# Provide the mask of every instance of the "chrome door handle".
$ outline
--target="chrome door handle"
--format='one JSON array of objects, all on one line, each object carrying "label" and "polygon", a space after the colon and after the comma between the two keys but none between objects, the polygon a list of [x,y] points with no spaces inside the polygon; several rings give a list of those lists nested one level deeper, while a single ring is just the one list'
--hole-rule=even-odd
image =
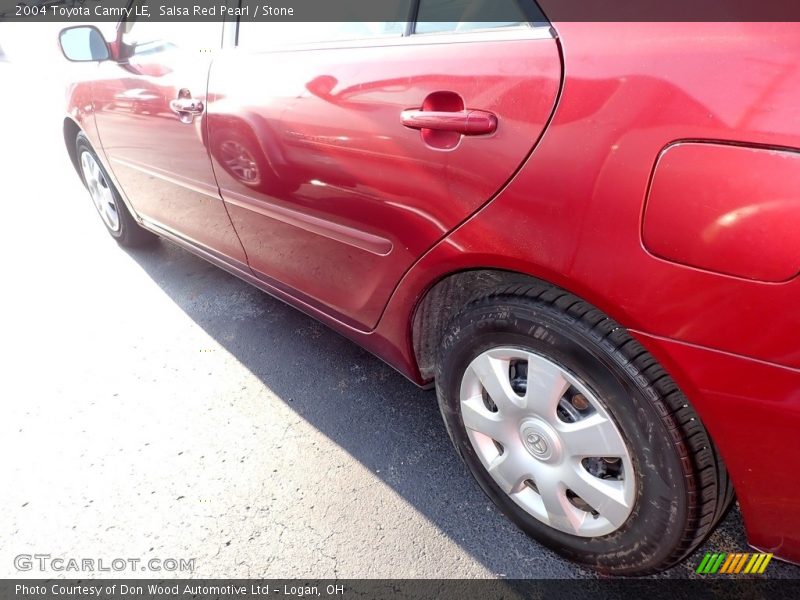
[{"label": "chrome door handle", "polygon": [[170,109],[177,114],[181,122],[188,124],[192,123],[195,116],[202,114],[205,108],[203,102],[192,98],[188,89],[181,89],[178,94],[178,98],[174,99],[169,102]]},{"label": "chrome door handle", "polygon": [[401,113],[401,123],[406,127],[416,129],[426,129],[438,131],[456,132],[463,135],[482,135],[492,133],[497,129],[497,117],[491,113],[479,110],[464,110],[451,112],[446,111],[410,110],[406,110]]}]

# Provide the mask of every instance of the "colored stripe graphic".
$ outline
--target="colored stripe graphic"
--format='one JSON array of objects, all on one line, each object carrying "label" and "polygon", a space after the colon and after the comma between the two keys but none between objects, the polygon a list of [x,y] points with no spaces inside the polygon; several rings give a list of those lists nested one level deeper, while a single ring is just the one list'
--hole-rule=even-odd
[{"label": "colored stripe graphic", "polygon": [[758,571],[765,556],[764,554],[759,554],[757,559],[751,571],[752,574],[758,573]]},{"label": "colored stripe graphic", "polygon": [[758,559],[759,554],[754,554],[748,563],[744,570],[744,573],[747,574],[751,573],[753,567]]},{"label": "colored stripe graphic", "polygon": [[706,553],[697,568],[695,573],[702,574],[763,574],[773,555],[765,553]]},{"label": "colored stripe graphic", "polygon": [[764,573],[765,570],[767,565],[770,561],[774,554],[770,553],[766,554],[758,572],[760,574]]},{"label": "colored stripe graphic", "polygon": [[724,574],[729,572],[730,566],[734,560],[738,556],[735,554],[728,554],[726,559],[721,567],[720,572]]},{"label": "colored stripe graphic", "polygon": [[737,564],[734,572],[738,574],[739,573],[740,573],[750,555],[749,553],[744,553],[741,557]]},{"label": "colored stripe graphic", "polygon": [[711,573],[717,573],[724,559],[725,559],[726,555],[725,553],[720,553],[710,572]]},{"label": "colored stripe graphic", "polygon": [[704,557],[699,565],[696,570],[696,573],[703,574],[706,572],[706,568],[708,563],[709,563],[711,555],[710,553],[706,553]]}]

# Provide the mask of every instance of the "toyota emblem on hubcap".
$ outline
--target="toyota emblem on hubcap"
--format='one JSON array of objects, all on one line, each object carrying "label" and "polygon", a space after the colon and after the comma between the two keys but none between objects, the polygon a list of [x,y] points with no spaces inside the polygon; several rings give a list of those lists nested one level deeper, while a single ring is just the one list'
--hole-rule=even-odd
[{"label": "toyota emblem on hubcap", "polygon": [[520,436],[522,443],[528,452],[536,459],[545,462],[550,462],[559,460],[560,454],[560,446],[557,435],[553,432],[548,431],[547,424],[528,421],[521,427]]},{"label": "toyota emblem on hubcap", "polygon": [[526,434],[525,442],[527,447],[534,455],[541,456],[546,456],[548,449],[548,444],[542,435],[538,433],[533,432]]}]

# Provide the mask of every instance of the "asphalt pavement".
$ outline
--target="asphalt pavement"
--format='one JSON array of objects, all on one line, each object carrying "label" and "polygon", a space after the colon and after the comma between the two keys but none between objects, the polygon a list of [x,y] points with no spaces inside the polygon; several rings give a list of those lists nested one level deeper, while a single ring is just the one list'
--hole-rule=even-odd
[{"label": "asphalt pavement", "polygon": [[[16,571],[13,557],[24,553],[79,558],[195,559],[194,571],[156,574],[202,577],[584,578],[596,575],[565,561],[523,535],[486,499],[450,446],[432,392],[420,390],[370,354],[306,316],[166,241],[148,250],[124,251],[108,236],[66,156],[61,131],[62,92],[59,86],[70,67],[66,63],[17,61],[0,35],[11,62],[0,62],[0,117],[3,215],[0,255],[4,283],[0,306],[3,375],[0,385],[0,479],[5,483],[0,506],[0,577],[75,576],[65,572]],[[748,552],[739,512],[734,508],[702,549],[663,577],[690,577],[705,552]],[[773,561],[767,571],[769,577],[799,577],[800,568]],[[124,571],[113,576],[148,576],[153,574]]]}]

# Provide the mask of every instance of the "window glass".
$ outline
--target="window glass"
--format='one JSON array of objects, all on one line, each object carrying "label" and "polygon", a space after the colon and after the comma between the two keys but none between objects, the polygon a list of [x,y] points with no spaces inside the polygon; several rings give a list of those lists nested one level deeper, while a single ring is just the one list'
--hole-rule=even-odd
[{"label": "window glass", "polygon": [[518,27],[527,27],[530,21],[542,20],[533,0],[420,0],[419,9],[414,32],[419,34],[449,32],[463,32],[497,28]]},{"label": "window glass", "polygon": [[252,50],[263,50],[286,45],[367,39],[402,35],[406,26],[405,22],[250,22],[240,21],[237,45]]},{"label": "window glass", "polygon": [[287,45],[371,39],[389,37],[398,37],[404,34],[409,16],[412,0],[379,0],[389,5],[390,12],[386,13],[396,17],[395,21],[383,22],[255,22],[239,20],[237,45],[252,50],[263,50]]},{"label": "window glass", "polygon": [[139,57],[143,59],[165,52],[173,52],[179,50],[195,52],[200,51],[209,51],[220,48],[222,37],[222,24],[218,22],[175,22],[127,21],[122,24],[121,49],[124,58]]}]

